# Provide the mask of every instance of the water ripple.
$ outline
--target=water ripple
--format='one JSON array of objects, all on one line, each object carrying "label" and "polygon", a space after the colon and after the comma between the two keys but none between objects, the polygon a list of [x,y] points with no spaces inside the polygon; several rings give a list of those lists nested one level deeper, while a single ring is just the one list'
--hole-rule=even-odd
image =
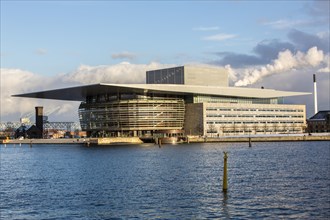
[{"label": "water ripple", "polygon": [[[208,218],[221,219],[327,219],[330,215],[330,149],[329,142],[279,142],[277,143],[254,143],[251,149],[244,143],[212,144],[164,145],[161,149],[154,145],[143,146],[97,147],[89,148],[77,145],[37,145],[32,148],[24,145],[20,148],[0,146],[1,165],[0,174],[0,219],[158,219],[204,219]],[[223,151],[228,151],[229,192],[224,194],[222,191]]]}]

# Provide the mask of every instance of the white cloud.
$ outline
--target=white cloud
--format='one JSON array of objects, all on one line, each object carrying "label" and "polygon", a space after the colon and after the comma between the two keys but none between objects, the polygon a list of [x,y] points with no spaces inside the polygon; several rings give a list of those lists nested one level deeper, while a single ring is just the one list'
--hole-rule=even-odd
[{"label": "white cloud", "polygon": [[325,55],[324,64],[326,64],[317,71],[317,72],[324,73],[330,73],[330,57],[329,53],[326,57]]},{"label": "white cloud", "polygon": [[127,59],[132,60],[136,58],[137,56],[136,54],[131,52],[123,51],[124,52],[116,53],[115,53],[111,55],[112,59]]},{"label": "white cloud", "polygon": [[262,22],[263,25],[269,26],[275,29],[287,29],[294,28],[298,26],[303,26],[312,24],[311,23],[311,21],[299,20],[279,20],[275,21],[267,22]]},{"label": "white cloud", "polygon": [[330,32],[328,31],[322,31],[324,32],[320,32],[316,34],[319,38],[324,39],[329,39],[330,35]]},{"label": "white cloud", "polygon": [[18,121],[20,116],[30,112],[34,112],[34,107],[40,103],[37,99],[31,99],[15,98],[10,96],[15,94],[24,93],[30,92],[38,90],[44,90],[49,89],[50,85],[54,83],[53,79],[44,77],[40,75],[31,72],[18,69],[6,69],[2,68],[1,71],[1,120],[4,121],[8,117],[12,116],[17,117],[16,121]]},{"label": "white cloud", "polygon": [[127,62],[122,62],[122,63],[111,65],[94,66],[82,65],[76,70],[64,76],[63,79],[66,82],[74,82],[82,84],[99,83],[97,82],[110,83],[145,83],[145,75],[147,70],[170,67],[175,66],[173,65],[165,64],[161,64],[153,62],[149,64],[131,64]]},{"label": "white cloud", "polygon": [[229,39],[231,39],[237,37],[237,35],[229,34],[224,34],[222,33],[220,34],[208,36],[203,38],[203,40],[210,41],[223,41]]},{"label": "white cloud", "polygon": [[191,30],[196,31],[214,31],[219,30],[219,27],[217,26],[213,26],[207,27],[199,26],[201,27],[196,27]]},{"label": "white cloud", "polygon": [[318,72],[330,73],[330,67],[329,66],[327,67],[322,68],[317,71]]},{"label": "white cloud", "polygon": [[64,74],[58,74],[52,77],[45,77],[41,75],[20,69],[15,69],[1,68],[1,121],[18,121],[21,116],[34,111],[34,107],[39,105],[44,106],[45,110],[46,111],[57,108],[59,105],[61,109],[51,116],[50,121],[78,121],[78,113],[77,113],[79,102],[75,102],[26,98],[12,97],[12,95],[46,90],[58,88],[103,82],[106,83],[145,83],[145,72],[148,70],[166,68],[176,66],[169,64],[162,64],[153,62],[149,64],[132,64],[125,62],[113,65],[94,66],[82,65],[72,72]]},{"label": "white cloud", "polygon": [[[1,121],[18,121],[21,116],[34,111],[34,107],[39,105],[44,107],[45,111],[59,107],[61,108],[49,117],[50,121],[78,121],[78,112],[79,102],[62,101],[13,97],[11,95],[31,92],[88,84],[103,82],[106,83],[145,83],[145,72],[149,70],[166,68],[176,66],[172,64],[162,64],[153,62],[149,64],[132,64],[124,62],[120,64],[96,66],[82,65],[72,72],[56,75],[52,77],[45,77],[41,75],[18,69],[1,69]],[[305,54],[291,54],[285,53],[279,56],[279,60],[286,60],[288,64],[273,62],[273,68],[279,68],[287,74],[272,74],[267,77],[262,76],[255,82],[253,86],[262,85],[268,88],[279,89],[293,91],[313,91],[308,86],[312,80],[311,73],[315,73],[319,68],[320,64],[324,64],[324,58],[322,61],[322,54],[318,49],[313,49]],[[326,109],[329,104],[328,97],[329,99],[329,74],[319,74],[318,78],[320,91],[319,96],[320,109]],[[244,70],[238,69],[232,69],[229,65],[224,67],[229,71],[229,76],[232,83],[243,78],[238,75]],[[296,104],[307,104],[309,109],[312,104],[308,96],[297,99]],[[292,70],[301,62],[306,63],[306,67],[297,71]],[[295,63],[295,65],[289,64],[290,63]]]},{"label": "white cloud", "polygon": [[41,55],[46,55],[47,54],[47,50],[43,48],[39,48],[36,50],[36,54]]}]

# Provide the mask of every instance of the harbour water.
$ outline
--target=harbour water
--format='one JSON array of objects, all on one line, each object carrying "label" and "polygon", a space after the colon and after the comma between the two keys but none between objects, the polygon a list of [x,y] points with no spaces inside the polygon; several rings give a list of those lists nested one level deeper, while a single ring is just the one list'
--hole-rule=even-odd
[{"label": "harbour water", "polygon": [[[125,219],[129,218],[154,219],[203,219],[207,218],[226,219],[265,219],[330,219],[330,141],[323,142],[266,142],[252,143],[252,147],[248,148],[248,143],[215,143],[172,145],[164,145],[160,148],[156,145],[151,144],[124,146],[110,146],[88,147],[84,145],[34,145],[31,149],[30,145],[0,145],[0,219]],[[222,191],[223,151],[228,151],[228,191],[225,195]]]}]

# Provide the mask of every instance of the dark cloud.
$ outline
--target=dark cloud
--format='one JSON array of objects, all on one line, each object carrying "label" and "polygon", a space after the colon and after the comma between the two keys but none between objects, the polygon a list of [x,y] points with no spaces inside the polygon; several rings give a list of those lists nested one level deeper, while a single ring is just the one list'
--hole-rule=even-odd
[{"label": "dark cloud", "polygon": [[[308,50],[310,48],[315,46],[319,49],[326,53],[329,53],[330,49],[329,42],[329,38],[325,36],[326,37],[321,37],[303,32],[295,29],[293,29],[288,33],[288,37],[294,44],[297,49],[302,51],[304,52]],[[330,35],[328,34],[327,34],[328,36]]]},{"label": "dark cloud", "polygon": [[220,58],[209,63],[223,66],[228,64],[235,68],[240,68],[271,63],[272,60],[276,59],[279,53],[286,50],[289,50],[293,53],[297,52],[298,50],[304,52],[308,51],[311,48],[316,46],[320,50],[321,50],[325,53],[329,53],[330,50],[329,45],[329,33],[325,33],[321,36],[314,35],[294,29],[288,33],[288,37],[290,40],[290,42],[284,42],[277,39],[266,40],[262,41],[255,46],[252,50],[253,54],[242,54],[230,52],[221,52],[213,53]]},{"label": "dark cloud", "polygon": [[270,40],[265,40],[257,44],[252,50],[254,54],[250,55],[246,54],[241,54],[229,52],[222,52],[214,53],[220,57],[220,60],[213,61],[212,64],[225,65],[229,64],[235,68],[240,68],[248,66],[258,65],[262,65],[270,63],[273,60],[277,58],[279,52],[289,49],[291,52],[295,51],[295,46],[288,42],[282,42],[276,39]]},{"label": "dark cloud", "polygon": [[326,0],[320,1],[321,0],[316,0],[312,2],[310,3],[312,4],[307,5],[307,9],[310,15],[313,16],[324,17],[328,17],[329,19],[330,15],[329,11],[330,5],[330,1]]},{"label": "dark cloud", "polygon": [[268,63],[272,60],[277,58],[279,52],[282,51],[289,49],[291,52],[295,51],[295,46],[292,44],[288,42],[280,42],[279,40],[275,39],[272,40],[265,40],[259,43],[258,44],[253,50],[258,56],[263,58]]},{"label": "dark cloud", "polygon": [[330,13],[330,1],[328,0],[313,0],[315,1],[307,2],[305,5],[305,11],[310,17],[310,19],[309,26],[315,27],[313,26],[324,26],[329,27]]}]

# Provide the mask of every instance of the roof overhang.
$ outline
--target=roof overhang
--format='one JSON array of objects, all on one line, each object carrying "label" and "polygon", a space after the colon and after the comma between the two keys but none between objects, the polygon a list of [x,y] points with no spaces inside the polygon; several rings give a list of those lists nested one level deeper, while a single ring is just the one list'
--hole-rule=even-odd
[{"label": "roof overhang", "polygon": [[262,89],[238,87],[223,87],[205,86],[189,85],[167,84],[114,84],[98,83],[100,84],[95,84],[73,87],[52,90],[35,92],[22,94],[12,95],[16,97],[39,98],[44,99],[49,99],[73,101],[85,101],[87,96],[91,96],[101,94],[128,93],[147,94],[145,93],[160,94],[185,95],[191,95],[196,94],[200,95],[221,96],[238,97],[261,98],[272,98],[294,96],[305,95],[309,95],[312,93],[280,91],[269,89]]}]

